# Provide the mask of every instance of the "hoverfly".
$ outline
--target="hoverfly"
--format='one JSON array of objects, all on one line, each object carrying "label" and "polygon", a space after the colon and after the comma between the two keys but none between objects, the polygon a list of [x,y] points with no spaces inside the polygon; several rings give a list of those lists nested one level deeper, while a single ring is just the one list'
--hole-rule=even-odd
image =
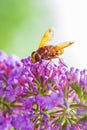
[{"label": "hoverfly", "polygon": [[46,60],[50,60],[56,58],[60,58],[58,57],[64,53],[64,48],[65,48],[73,44],[75,42],[65,42],[61,44],[53,46],[54,45],[46,45],[47,43],[51,41],[54,35],[54,33],[52,29],[50,27],[45,33],[43,36],[38,48],[36,51],[32,52],[31,56],[32,58],[32,62],[34,63],[42,60],[42,59]]}]

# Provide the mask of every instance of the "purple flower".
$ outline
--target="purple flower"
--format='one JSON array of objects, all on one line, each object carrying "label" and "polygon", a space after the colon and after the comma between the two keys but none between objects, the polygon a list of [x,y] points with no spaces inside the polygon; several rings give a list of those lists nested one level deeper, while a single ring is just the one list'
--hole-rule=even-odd
[{"label": "purple flower", "polygon": [[59,105],[62,105],[64,101],[63,96],[62,94],[61,96],[61,93],[52,92],[50,95],[45,97],[46,102],[47,106],[47,109],[51,110]]},{"label": "purple flower", "polygon": [[4,87],[3,89],[4,84],[3,80],[0,80],[0,98],[3,96],[4,92]]},{"label": "purple flower", "polygon": [[2,115],[0,115],[0,129],[3,129],[4,130],[6,127],[7,126],[5,117]]},{"label": "purple flower", "polygon": [[7,60],[7,56],[4,52],[0,51],[0,63],[6,60]]},{"label": "purple flower", "polygon": [[35,99],[36,99],[36,102],[41,109],[42,107],[42,109],[46,107],[46,102],[45,97],[41,96],[42,95],[37,95]]},{"label": "purple flower", "polygon": [[33,103],[35,99],[33,98],[27,98],[24,100],[23,107],[24,109],[30,111],[32,111],[33,107]]},{"label": "purple flower", "polygon": [[11,87],[13,86],[8,85],[10,86],[6,86],[6,88],[5,95],[7,96],[5,96],[7,100],[12,101],[16,100],[15,99],[15,92],[13,88]]},{"label": "purple flower", "polygon": [[12,127],[13,125],[15,129],[20,130],[20,129],[25,130],[30,130],[28,129],[33,130],[34,130],[33,125],[33,123],[29,120],[28,116],[24,115],[20,115],[16,116],[12,118],[12,123],[11,121]]},{"label": "purple flower", "polygon": [[87,71],[86,69],[82,70],[76,69],[73,67],[69,69],[61,59],[60,59],[58,63],[56,64],[50,61],[50,62],[46,60],[39,61],[41,62],[32,63],[31,57],[25,58],[20,61],[18,57],[14,56],[15,55],[7,56],[4,52],[0,52],[0,129],[7,130],[5,129],[28,130],[61,130],[82,130],[80,129],[86,130],[87,128],[87,75]]}]

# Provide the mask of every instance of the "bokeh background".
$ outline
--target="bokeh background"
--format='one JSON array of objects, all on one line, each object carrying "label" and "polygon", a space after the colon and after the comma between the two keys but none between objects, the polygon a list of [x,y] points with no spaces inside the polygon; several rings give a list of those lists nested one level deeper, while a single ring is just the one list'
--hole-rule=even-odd
[{"label": "bokeh background", "polygon": [[55,36],[54,40],[56,41],[55,44],[58,44],[65,41],[75,41],[75,44],[71,46],[68,48],[66,48],[65,53],[62,57],[68,66],[74,66],[77,68],[87,68],[87,63],[86,59],[87,51],[87,44],[86,46],[87,40],[87,13],[86,15],[87,9],[86,5],[86,0],[43,0],[0,0],[0,50],[5,51],[8,55],[10,54],[14,54],[21,58],[23,58],[27,57],[31,55],[32,51],[36,50],[41,39],[41,38],[46,30],[50,27],[54,28],[55,32]]}]

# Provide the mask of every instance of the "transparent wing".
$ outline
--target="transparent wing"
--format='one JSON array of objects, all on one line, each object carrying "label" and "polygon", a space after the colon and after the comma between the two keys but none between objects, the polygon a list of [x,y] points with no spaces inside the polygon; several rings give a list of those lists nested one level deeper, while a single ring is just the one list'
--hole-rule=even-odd
[{"label": "transparent wing", "polygon": [[52,37],[53,39],[54,33],[53,29],[49,28],[45,33],[43,36],[38,48],[45,46],[47,42],[48,43],[50,40],[51,42]]}]

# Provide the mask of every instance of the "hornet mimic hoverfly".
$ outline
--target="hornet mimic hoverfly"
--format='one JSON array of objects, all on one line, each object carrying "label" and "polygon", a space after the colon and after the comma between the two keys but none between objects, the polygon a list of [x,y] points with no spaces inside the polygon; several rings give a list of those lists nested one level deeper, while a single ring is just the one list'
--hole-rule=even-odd
[{"label": "hornet mimic hoverfly", "polygon": [[47,30],[43,36],[38,48],[36,51],[32,52],[31,56],[32,58],[32,62],[34,63],[42,60],[42,59],[46,60],[50,60],[56,58],[60,58],[58,57],[64,53],[64,48],[65,48],[73,44],[75,42],[65,42],[61,44],[57,45],[52,46],[54,45],[45,45],[49,42],[50,42],[53,37],[54,33],[52,29],[51,28]]}]

